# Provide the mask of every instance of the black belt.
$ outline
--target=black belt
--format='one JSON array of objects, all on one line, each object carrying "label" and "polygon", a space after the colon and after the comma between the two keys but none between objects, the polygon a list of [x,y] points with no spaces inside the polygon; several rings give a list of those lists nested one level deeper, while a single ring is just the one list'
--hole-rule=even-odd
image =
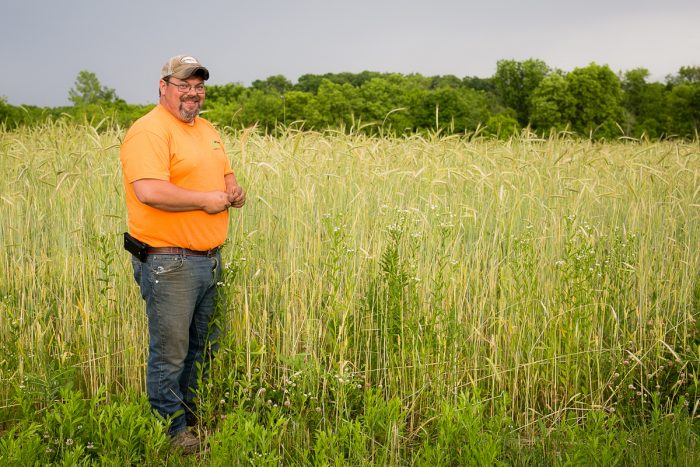
[{"label": "black belt", "polygon": [[150,254],[179,255],[204,256],[210,257],[215,255],[219,251],[220,247],[216,247],[212,249],[204,251],[193,250],[185,248],[173,247],[147,247],[147,253]]}]

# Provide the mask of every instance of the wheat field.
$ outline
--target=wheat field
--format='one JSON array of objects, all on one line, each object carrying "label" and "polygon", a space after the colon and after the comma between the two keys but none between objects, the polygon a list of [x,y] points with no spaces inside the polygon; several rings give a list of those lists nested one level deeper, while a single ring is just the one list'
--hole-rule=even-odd
[{"label": "wheat field", "polygon": [[[698,387],[700,348],[700,145],[696,142],[622,140],[597,143],[560,134],[543,139],[526,132],[503,142],[475,135],[445,136],[439,134],[394,138],[332,132],[317,133],[286,128],[277,136],[223,128],[224,143],[239,181],[248,191],[248,205],[231,215],[230,236],[223,253],[225,265],[219,319],[225,331],[202,406],[212,421],[255,401],[286,413],[289,419],[314,418],[313,427],[286,431],[280,438],[313,446],[314,430],[331,427],[366,412],[367,393],[396,403],[399,412],[379,444],[388,448],[386,462],[397,464],[445,404],[458,404],[463,394],[475,394],[490,416],[503,409],[510,432],[527,441],[565,420],[583,420],[589,413],[616,414],[624,419],[682,406],[695,424],[700,406]],[[0,346],[0,422],[6,431],[26,415],[25,403],[40,412],[50,410],[67,386],[87,400],[101,395],[133,398],[143,393],[147,344],[145,311],[120,239],[126,220],[118,146],[125,130],[107,125],[60,121],[39,127],[0,131]]]}]

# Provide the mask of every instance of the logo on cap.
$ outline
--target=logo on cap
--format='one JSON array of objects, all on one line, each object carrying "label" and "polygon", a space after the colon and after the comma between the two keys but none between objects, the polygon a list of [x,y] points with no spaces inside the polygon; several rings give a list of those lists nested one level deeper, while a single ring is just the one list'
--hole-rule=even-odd
[{"label": "logo on cap", "polygon": [[180,59],[180,63],[184,63],[183,64],[187,63],[192,64],[196,64],[198,63],[196,59],[193,57],[189,56],[185,56]]}]

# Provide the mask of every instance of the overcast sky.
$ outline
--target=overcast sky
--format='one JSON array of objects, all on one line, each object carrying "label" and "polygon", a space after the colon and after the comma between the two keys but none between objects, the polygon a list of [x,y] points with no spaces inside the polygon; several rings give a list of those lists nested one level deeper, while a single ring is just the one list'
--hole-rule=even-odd
[{"label": "overcast sky", "polygon": [[648,68],[654,80],[662,81],[683,66],[700,66],[700,0],[403,0],[245,0],[157,0],[3,0],[0,12],[0,95],[13,105],[24,104],[51,106],[68,105],[68,92],[80,70],[94,71],[102,84],[116,90],[117,95],[130,103],[154,103],[157,99],[157,85],[161,65],[171,56],[184,52],[196,56],[211,72],[210,84],[237,82],[248,85],[254,80],[281,73],[294,83],[301,74],[313,73],[370,71],[487,77],[494,75],[498,59],[542,59],[551,67],[568,71],[594,63],[609,65],[615,73],[641,67]]}]

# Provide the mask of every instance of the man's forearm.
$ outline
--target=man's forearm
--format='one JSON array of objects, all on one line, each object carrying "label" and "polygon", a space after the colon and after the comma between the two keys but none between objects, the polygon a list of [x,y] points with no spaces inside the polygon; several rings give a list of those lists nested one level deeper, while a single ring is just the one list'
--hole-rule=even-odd
[{"label": "man's forearm", "polygon": [[223,192],[202,192],[184,189],[177,186],[167,181],[152,179],[143,179],[133,182],[134,191],[139,201],[152,207],[166,211],[179,212],[199,210],[203,210],[209,213],[214,213],[219,212],[228,208],[227,194]]}]

